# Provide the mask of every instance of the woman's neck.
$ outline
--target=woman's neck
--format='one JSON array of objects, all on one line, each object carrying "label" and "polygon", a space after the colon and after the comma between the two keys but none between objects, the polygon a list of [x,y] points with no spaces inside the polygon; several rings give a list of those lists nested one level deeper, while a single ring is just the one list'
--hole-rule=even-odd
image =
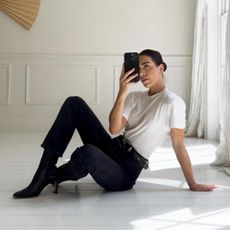
[{"label": "woman's neck", "polygon": [[165,83],[164,85],[164,81],[162,84],[156,85],[150,88],[149,87],[148,95],[151,96],[160,92],[166,88]]}]

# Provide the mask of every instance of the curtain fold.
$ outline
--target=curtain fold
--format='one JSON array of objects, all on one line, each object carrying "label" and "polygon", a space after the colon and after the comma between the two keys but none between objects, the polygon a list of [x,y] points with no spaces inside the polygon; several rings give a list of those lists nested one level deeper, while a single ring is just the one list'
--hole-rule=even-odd
[{"label": "curtain fold", "polygon": [[206,53],[207,39],[206,22],[207,24],[206,10],[207,0],[198,0],[196,8],[196,15],[194,33],[193,57],[192,60],[192,72],[191,91],[191,95],[189,112],[187,120],[187,123],[185,131],[185,136],[193,136],[204,137],[204,124],[205,92],[205,84],[206,62]]},{"label": "curtain fold", "polygon": [[221,91],[221,97],[220,101],[221,105],[220,118],[220,125],[221,129],[220,134],[220,143],[217,148],[216,154],[216,158],[214,162],[210,165],[219,166],[223,166],[223,171],[230,176],[230,14],[228,11],[226,30],[225,54],[224,75],[221,85],[222,90]]}]

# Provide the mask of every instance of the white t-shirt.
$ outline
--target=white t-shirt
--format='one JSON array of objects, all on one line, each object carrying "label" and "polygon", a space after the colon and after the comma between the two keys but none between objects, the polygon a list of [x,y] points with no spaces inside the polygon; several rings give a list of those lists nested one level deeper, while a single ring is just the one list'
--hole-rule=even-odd
[{"label": "white t-shirt", "polygon": [[123,115],[128,121],[125,130],[124,135],[130,142],[137,152],[147,159],[149,158],[156,148],[160,146],[163,141],[169,136],[171,128],[185,129],[185,109],[186,107],[184,102],[179,96],[165,88],[165,89],[155,95],[149,96],[147,91],[143,91],[133,92],[128,95],[125,104]]}]

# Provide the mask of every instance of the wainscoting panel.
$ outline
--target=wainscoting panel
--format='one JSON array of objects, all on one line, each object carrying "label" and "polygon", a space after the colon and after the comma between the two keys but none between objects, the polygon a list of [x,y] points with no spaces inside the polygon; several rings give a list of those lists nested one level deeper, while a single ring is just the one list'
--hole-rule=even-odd
[{"label": "wainscoting panel", "polygon": [[99,70],[98,66],[94,66],[62,65],[27,65],[26,70],[26,104],[60,104],[63,100],[65,98],[71,95],[75,95],[77,93],[87,100],[91,104],[99,104]]},{"label": "wainscoting panel", "polygon": [[0,103],[1,105],[5,105],[10,104],[10,90],[11,70],[11,66],[8,64],[0,64]]},{"label": "wainscoting panel", "polygon": [[[0,132],[46,132],[49,128],[55,118],[62,103],[69,96],[81,96],[90,106],[99,118],[107,130],[108,126],[108,116],[113,104],[119,89],[119,80],[121,68],[123,61],[123,55],[71,55],[23,54],[0,55]],[[164,55],[164,59],[168,66],[168,69],[165,73],[165,77],[167,86],[170,90],[174,91],[183,98],[188,108],[190,97],[190,90],[191,60],[191,56],[170,56]],[[132,90],[146,90],[140,83],[136,83]]]}]

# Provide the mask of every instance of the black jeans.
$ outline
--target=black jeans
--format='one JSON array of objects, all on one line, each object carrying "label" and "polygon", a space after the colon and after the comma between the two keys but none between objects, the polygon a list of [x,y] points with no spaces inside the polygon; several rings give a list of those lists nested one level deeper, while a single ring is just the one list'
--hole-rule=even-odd
[{"label": "black jeans", "polygon": [[135,183],[137,178],[141,172],[142,168],[134,156],[119,145],[117,138],[111,138],[102,125],[96,116],[82,98],[78,97],[69,97],[63,104],[59,112],[55,121],[41,146],[45,149],[48,149],[61,157],[71,139],[76,128],[84,145],[75,150],[72,154],[70,159],[70,163],[74,177],[76,177],[76,180],[86,176],[89,173],[100,186],[109,191],[118,191],[131,189]]}]

